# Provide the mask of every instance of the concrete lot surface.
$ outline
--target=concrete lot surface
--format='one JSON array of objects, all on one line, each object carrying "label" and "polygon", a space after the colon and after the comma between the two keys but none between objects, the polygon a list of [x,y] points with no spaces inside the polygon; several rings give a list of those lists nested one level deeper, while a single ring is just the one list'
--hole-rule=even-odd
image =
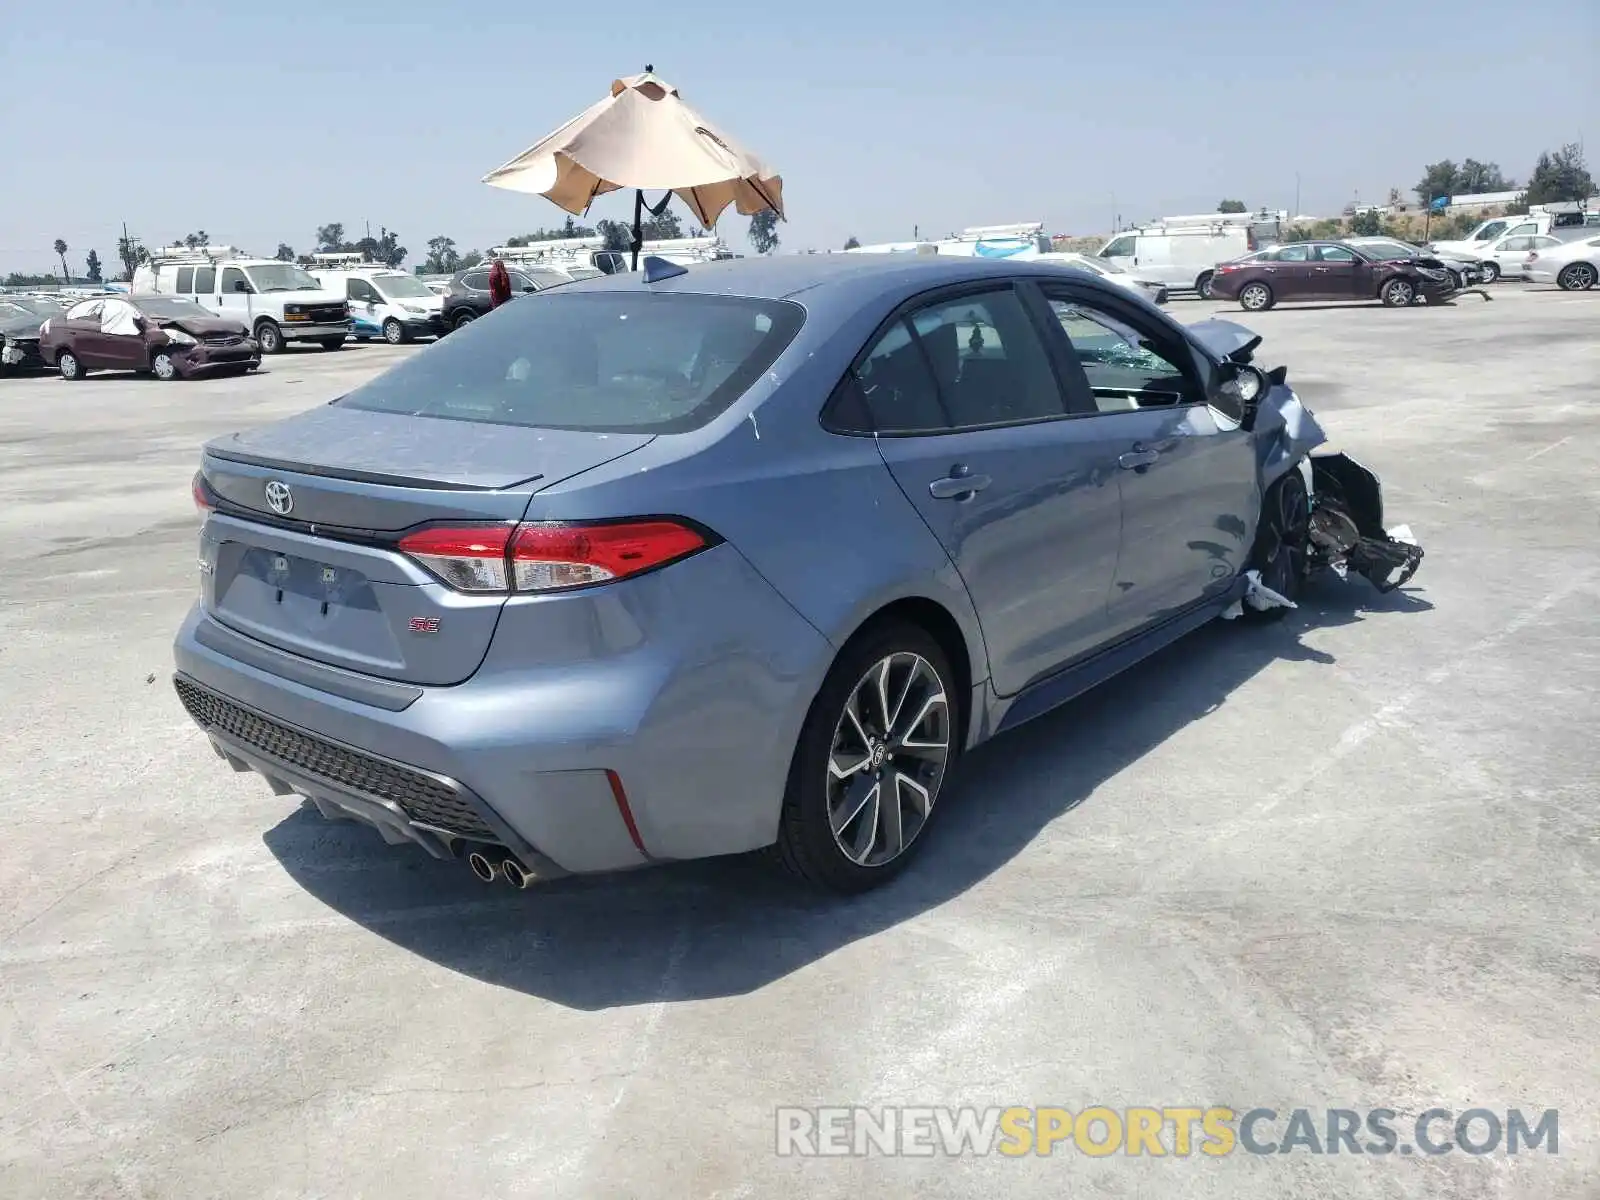
[{"label": "concrete lot surface", "polygon": [[[1218,625],[968,759],[922,859],[889,890],[847,902],[809,899],[742,860],[515,892],[350,825],[331,825],[215,759],[172,694],[169,643],[198,583],[189,481],[202,439],[324,402],[410,349],[291,352],[246,379],[170,384],[127,377],[0,379],[0,817],[0,1197],[30,1197],[1065,1197],[1589,1197],[1600,1195],[1600,705],[1600,295],[1503,288],[1445,309],[1287,308],[1252,317],[1195,301],[1173,305],[1183,320],[1221,311],[1254,326],[1340,444],[1383,475],[1393,522],[1409,522],[1429,556],[1403,595],[1327,579],[1282,626]],[[1559,1154],[1144,1157],[778,1158],[775,1106],[894,1103],[1395,1109],[1403,1139],[1424,1109],[1559,1110]]]}]

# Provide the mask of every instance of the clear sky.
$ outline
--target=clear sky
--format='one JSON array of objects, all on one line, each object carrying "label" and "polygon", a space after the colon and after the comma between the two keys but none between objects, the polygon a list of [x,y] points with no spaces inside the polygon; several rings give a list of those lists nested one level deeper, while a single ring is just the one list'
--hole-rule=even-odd
[{"label": "clear sky", "polygon": [[[1391,185],[1409,192],[1428,160],[1474,156],[1524,180],[1539,150],[1589,134],[1591,168],[1600,142],[1600,5],[1593,0],[1401,0],[1308,4],[1160,0],[1087,5],[1039,0],[809,0],[798,4],[538,3],[522,0],[335,0],[311,6],[187,0],[73,0],[68,5],[17,2],[0,17],[0,271],[54,268],[53,240],[66,239],[75,272],[88,247],[113,260],[121,221],[151,245],[202,227],[216,240],[270,255],[281,240],[306,253],[317,226],[338,219],[357,237],[367,222],[397,229],[414,265],[432,235],[450,234],[464,252],[561,218],[548,201],[489,188],[479,178],[603,95],[612,79],[652,64],[688,101],[782,172],[789,215],[784,250],[945,233],[960,226],[1043,220],[1052,233],[1105,233],[1113,221],[1211,209],[1224,197],[1276,208],[1294,207],[1297,171],[1303,212],[1333,214],[1354,195],[1381,202]],[[742,251],[746,221],[729,215],[718,230]],[[590,218],[627,215],[615,196],[597,204]]]}]

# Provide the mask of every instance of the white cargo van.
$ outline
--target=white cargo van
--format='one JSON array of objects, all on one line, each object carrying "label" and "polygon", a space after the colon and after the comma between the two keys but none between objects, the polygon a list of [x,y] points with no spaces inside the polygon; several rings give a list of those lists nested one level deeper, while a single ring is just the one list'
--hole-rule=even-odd
[{"label": "white cargo van", "polygon": [[1265,213],[1207,214],[1172,217],[1114,235],[1097,254],[1139,277],[1159,281],[1173,292],[1195,292],[1207,298],[1215,265],[1275,245],[1281,233],[1281,215]]},{"label": "white cargo van", "polygon": [[292,263],[249,257],[230,247],[207,247],[192,250],[180,246],[159,250],[134,274],[133,292],[184,295],[217,315],[239,320],[252,330],[264,354],[278,353],[290,342],[310,342],[331,350],[341,347],[351,332],[350,311],[343,290],[330,291],[304,269]]},{"label": "white cargo van", "polygon": [[329,255],[314,255],[310,274],[331,292],[343,293],[349,306],[352,336],[359,340],[380,337],[392,346],[408,342],[419,336],[440,337],[445,331],[442,314],[443,296],[431,290],[415,276],[386,266],[362,262],[360,255]]}]

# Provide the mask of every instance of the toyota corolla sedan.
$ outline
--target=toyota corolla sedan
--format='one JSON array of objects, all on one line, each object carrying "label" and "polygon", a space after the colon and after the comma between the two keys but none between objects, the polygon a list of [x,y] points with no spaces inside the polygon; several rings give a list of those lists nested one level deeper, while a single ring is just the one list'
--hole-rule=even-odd
[{"label": "toyota corolla sedan", "polygon": [[245,325],[233,319],[217,317],[187,297],[161,295],[102,296],[83,301],[46,321],[40,331],[40,351],[45,362],[56,367],[63,380],[78,381],[90,370],[105,369],[149,372],[163,380],[173,380],[220,372],[239,372],[260,366],[260,347]]},{"label": "toyota corolla sedan", "polygon": [[946,783],[969,748],[1045,712],[1219,615],[1279,616],[1330,546],[1376,583],[1421,554],[1383,535],[1377,480],[1345,458],[1307,460],[1322,434],[1284,379],[1249,364],[1259,338],[1225,321],[1187,329],[1117,286],[1054,266],[964,258],[833,255],[681,266],[650,258],[641,272],[574,283],[502,307],[314,411],[207,444],[193,490],[202,515],[199,600],[176,638],[176,691],[221,758],[339,815],[511,883],[766,848],[802,878],[842,892],[869,888],[903,869],[938,817]]}]

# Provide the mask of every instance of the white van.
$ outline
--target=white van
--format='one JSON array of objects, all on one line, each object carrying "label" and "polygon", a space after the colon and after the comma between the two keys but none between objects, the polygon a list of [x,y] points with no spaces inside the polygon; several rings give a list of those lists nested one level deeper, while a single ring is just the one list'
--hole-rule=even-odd
[{"label": "white van", "polygon": [[1208,299],[1210,283],[1216,265],[1274,245],[1281,232],[1281,215],[1265,213],[1239,213],[1172,217],[1115,235],[1097,254],[1136,276],[1164,283],[1171,292],[1195,292]]},{"label": "white van", "polygon": [[1557,218],[1551,213],[1531,213],[1523,216],[1503,216],[1486,220],[1461,239],[1430,242],[1433,251],[1458,252],[1487,257],[1487,248],[1504,237],[1537,236],[1550,234]]},{"label": "white van", "polygon": [[289,342],[310,342],[331,350],[341,348],[351,331],[350,312],[343,291],[329,291],[307,271],[293,263],[246,257],[229,247],[205,247],[197,250],[177,247],[156,251],[135,273],[132,292],[187,296],[217,315],[237,319],[251,329],[264,355],[281,352]]},{"label": "white van", "polygon": [[378,265],[320,267],[314,263],[309,273],[329,290],[343,293],[349,306],[352,334],[358,341],[379,337],[391,345],[407,343],[420,336],[440,337],[445,331],[442,312],[443,295],[435,292],[414,275]]}]

